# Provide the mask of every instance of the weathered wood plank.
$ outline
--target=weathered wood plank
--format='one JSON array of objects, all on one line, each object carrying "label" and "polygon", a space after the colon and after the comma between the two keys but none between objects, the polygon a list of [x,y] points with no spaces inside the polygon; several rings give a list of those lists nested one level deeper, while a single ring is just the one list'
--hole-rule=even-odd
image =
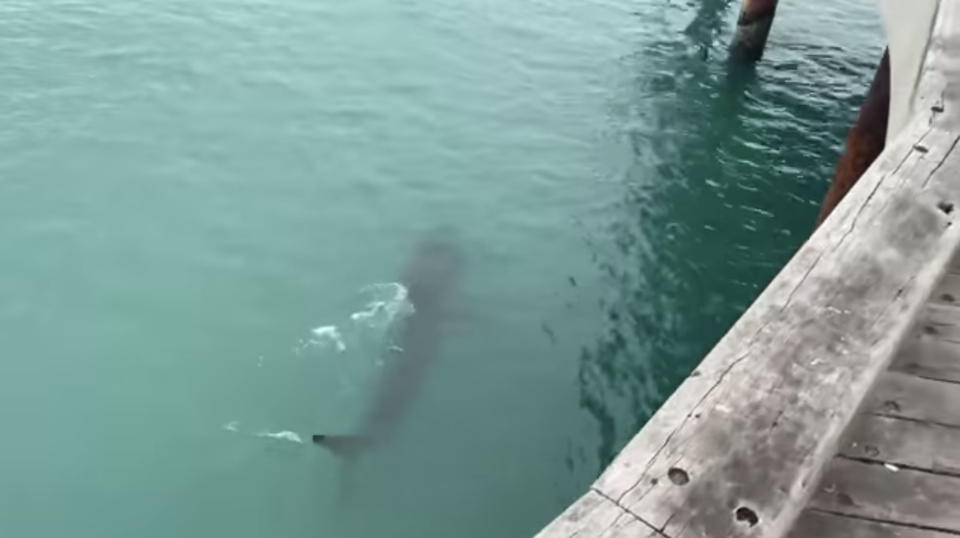
[{"label": "weathered wood plank", "polygon": [[960,342],[956,342],[940,339],[938,335],[924,333],[923,328],[928,326],[922,323],[916,332],[899,350],[890,369],[929,379],[940,380],[960,383]]},{"label": "weathered wood plank", "polygon": [[809,510],[801,515],[789,538],[956,538],[956,535],[904,526],[881,523]]},{"label": "weathered wood plank", "polygon": [[651,528],[612,502],[596,492],[591,490],[577,501],[571,505],[557,518],[534,538],[571,538],[575,537],[622,538],[657,538],[658,534]]},{"label": "weathered wood plank", "polygon": [[838,457],[831,462],[810,504],[812,509],[882,521],[919,526],[943,531],[960,532],[960,478],[904,469],[892,471],[881,465],[858,462]]},{"label": "weathered wood plank", "polygon": [[870,415],[861,415],[853,424],[840,454],[847,457],[892,464],[899,467],[909,467],[960,476],[960,428],[946,427],[934,424]]},{"label": "weathered wood plank", "polygon": [[865,404],[865,410],[871,414],[936,423],[942,425],[960,428],[960,384],[931,380],[896,372],[888,372],[882,376],[873,392]]},{"label": "weathered wood plank", "polygon": [[930,303],[918,318],[917,325],[917,330],[922,334],[928,335],[938,340],[960,343],[960,308],[940,304]]}]

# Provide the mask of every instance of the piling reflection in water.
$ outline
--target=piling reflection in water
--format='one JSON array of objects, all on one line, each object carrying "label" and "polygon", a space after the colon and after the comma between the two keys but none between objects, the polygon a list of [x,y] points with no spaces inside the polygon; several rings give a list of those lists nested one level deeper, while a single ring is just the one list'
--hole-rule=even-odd
[{"label": "piling reflection in water", "polygon": [[602,470],[727,330],[807,237],[847,130],[854,119],[875,67],[832,49],[803,41],[780,43],[757,68],[728,65],[722,21],[730,19],[730,2],[702,1],[692,24],[662,32],[662,36],[684,35],[683,39],[660,40],[623,61],[622,82],[611,106],[611,137],[621,159],[612,174],[622,187],[622,199],[609,211],[613,216],[605,233],[592,238],[597,265],[607,282],[607,297],[601,305],[607,328],[594,342],[582,349],[579,368],[580,406],[598,426],[600,443],[590,445]]}]

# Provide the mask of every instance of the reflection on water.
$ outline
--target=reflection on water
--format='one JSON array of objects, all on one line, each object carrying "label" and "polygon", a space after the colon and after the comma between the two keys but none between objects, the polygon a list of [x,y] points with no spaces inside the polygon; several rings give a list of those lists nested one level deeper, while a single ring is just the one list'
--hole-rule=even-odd
[{"label": "reflection on water", "polygon": [[611,105],[612,144],[621,150],[621,167],[613,172],[624,190],[605,237],[594,244],[613,244],[611,248],[594,247],[596,261],[608,284],[608,295],[601,305],[607,319],[607,328],[595,342],[583,348],[580,361],[580,405],[595,421],[601,433],[595,456],[604,467],[712,347],[808,235],[846,130],[852,121],[875,64],[840,53],[834,47],[808,43],[776,43],[757,69],[726,65],[725,27],[733,16],[730,1],[704,0],[697,6],[692,23],[663,30],[662,37],[624,61],[622,90]]},{"label": "reflection on water", "polygon": [[727,29],[725,16],[730,5],[734,3],[733,0],[701,0],[697,6],[693,19],[684,31],[690,41],[704,57],[708,55],[716,39]]}]

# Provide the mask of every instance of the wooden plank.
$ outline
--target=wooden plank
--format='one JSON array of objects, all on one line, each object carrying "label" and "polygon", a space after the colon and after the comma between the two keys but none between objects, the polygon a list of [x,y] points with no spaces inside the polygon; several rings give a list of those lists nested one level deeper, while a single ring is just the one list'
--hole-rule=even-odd
[{"label": "wooden plank", "polygon": [[910,527],[857,519],[840,515],[807,510],[800,517],[788,538],[956,538],[956,535]]},{"label": "wooden plank", "polygon": [[917,325],[918,332],[938,340],[960,343],[960,308],[940,304],[930,303],[918,318]]},{"label": "wooden plank", "polygon": [[888,372],[882,376],[873,392],[865,404],[865,410],[870,414],[935,423],[942,425],[960,428],[960,384],[925,379],[897,372]]},{"label": "wooden plank", "polygon": [[953,428],[927,423],[870,415],[862,415],[856,420],[840,453],[847,457],[948,474],[960,475],[960,428]]},{"label": "wooden plank", "polygon": [[570,538],[580,536],[604,538],[657,538],[657,532],[612,502],[596,492],[591,490],[568,508],[550,524],[538,533],[535,538]]},{"label": "wooden plank", "polygon": [[948,532],[960,533],[960,478],[904,469],[892,471],[881,465],[859,462],[837,457],[828,467],[814,497],[811,501],[810,507],[816,510],[887,522],[916,526]]},{"label": "wooden plank", "polygon": [[918,330],[900,349],[891,367],[892,370],[930,379],[960,383],[960,343],[942,340],[936,335],[924,333],[922,324]]}]

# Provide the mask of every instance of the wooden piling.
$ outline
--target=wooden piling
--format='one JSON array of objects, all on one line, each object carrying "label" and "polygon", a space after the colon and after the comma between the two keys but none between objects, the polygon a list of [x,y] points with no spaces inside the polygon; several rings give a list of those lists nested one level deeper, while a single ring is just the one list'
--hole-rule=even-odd
[{"label": "wooden piling", "polygon": [[737,25],[737,29],[730,48],[731,57],[735,60],[748,63],[758,61],[762,56],[771,28],[777,6],[777,0],[743,0],[743,3]]},{"label": "wooden piling", "polygon": [[819,227],[884,149],[890,108],[891,82],[889,48],[884,53],[858,117],[848,135],[845,152],[840,156],[833,181],[824,199],[815,227]]}]

